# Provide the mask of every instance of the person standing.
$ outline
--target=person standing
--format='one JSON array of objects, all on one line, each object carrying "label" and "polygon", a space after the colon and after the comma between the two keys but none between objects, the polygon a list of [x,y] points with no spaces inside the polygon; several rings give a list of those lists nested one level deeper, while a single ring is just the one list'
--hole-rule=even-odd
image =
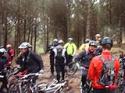
[{"label": "person standing", "polygon": [[90,62],[95,55],[96,57],[96,53],[97,43],[94,41],[90,41],[89,45],[88,50],[84,50],[76,56],[75,61],[77,61],[81,63],[81,66],[85,69],[82,69],[82,75],[81,80],[82,88],[83,88],[87,80],[87,76],[88,70],[90,63]]},{"label": "person standing", "polygon": [[8,65],[11,65],[11,63],[15,55],[15,50],[13,49],[11,44],[7,44],[6,46],[6,50],[8,54]]},{"label": "person standing", "polygon": [[115,91],[117,88],[117,82],[119,70],[120,64],[118,59],[112,55],[110,51],[113,45],[113,43],[112,39],[108,37],[104,37],[101,41],[101,43],[103,50],[101,54],[101,55],[94,57],[91,62],[89,67],[88,74],[88,78],[92,83],[92,85],[94,93],[115,93]]},{"label": "person standing", "polygon": [[66,50],[66,65],[67,65],[72,62],[72,59],[73,57],[76,53],[77,47],[75,43],[73,42],[73,38],[68,38],[68,42],[64,45],[64,47]]},{"label": "person standing", "polygon": [[53,78],[54,74],[54,49],[58,44],[58,39],[54,39],[51,46],[50,47],[50,52],[49,50],[50,56],[49,55],[50,60],[50,65],[51,75]]},{"label": "person standing", "polygon": [[64,77],[65,79],[65,70],[66,56],[66,51],[63,46],[63,40],[59,40],[58,45],[54,50],[54,54],[55,62],[54,61],[56,70],[56,76],[58,83],[65,80]]}]

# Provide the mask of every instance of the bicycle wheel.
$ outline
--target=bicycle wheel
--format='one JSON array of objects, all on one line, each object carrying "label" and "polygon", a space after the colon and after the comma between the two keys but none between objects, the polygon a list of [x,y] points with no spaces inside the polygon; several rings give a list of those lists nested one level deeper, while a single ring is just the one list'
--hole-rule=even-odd
[{"label": "bicycle wheel", "polygon": [[72,76],[77,72],[78,68],[76,64],[76,62],[73,62],[69,64],[68,67],[69,67],[67,71],[67,74],[70,76]]},{"label": "bicycle wheel", "polygon": [[20,93],[20,91],[18,85],[14,84],[11,84],[9,87],[8,93]]},{"label": "bicycle wheel", "polygon": [[39,83],[38,85],[37,83],[37,87],[36,85],[38,93],[46,93],[45,90],[47,88],[47,84],[45,83]]},{"label": "bicycle wheel", "polygon": [[61,87],[57,93],[66,93],[66,88],[65,87]]},{"label": "bicycle wheel", "polygon": [[23,84],[21,87],[22,93],[32,93],[31,89],[30,88],[29,84]]},{"label": "bicycle wheel", "polygon": [[85,83],[83,87],[81,83],[81,93],[93,93],[92,87],[88,84],[86,82],[86,85]]}]

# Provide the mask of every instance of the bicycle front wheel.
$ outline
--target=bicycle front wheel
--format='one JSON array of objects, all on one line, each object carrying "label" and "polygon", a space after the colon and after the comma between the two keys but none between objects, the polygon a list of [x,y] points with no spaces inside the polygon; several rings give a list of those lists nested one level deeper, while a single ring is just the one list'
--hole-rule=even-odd
[{"label": "bicycle front wheel", "polygon": [[72,76],[77,72],[78,68],[75,62],[70,63],[69,66],[68,64],[69,68],[67,72],[68,75],[71,76]]},{"label": "bicycle front wheel", "polygon": [[19,86],[15,84],[13,84],[9,86],[9,88],[8,93],[21,93],[19,89]]}]

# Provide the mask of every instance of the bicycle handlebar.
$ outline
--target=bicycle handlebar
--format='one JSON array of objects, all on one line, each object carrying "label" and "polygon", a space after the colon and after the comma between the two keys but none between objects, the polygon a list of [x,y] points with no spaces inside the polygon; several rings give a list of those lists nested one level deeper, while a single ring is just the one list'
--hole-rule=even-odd
[{"label": "bicycle handlebar", "polygon": [[31,76],[38,76],[43,75],[39,73],[39,72],[37,73],[31,73],[23,76],[21,79],[25,79]]}]

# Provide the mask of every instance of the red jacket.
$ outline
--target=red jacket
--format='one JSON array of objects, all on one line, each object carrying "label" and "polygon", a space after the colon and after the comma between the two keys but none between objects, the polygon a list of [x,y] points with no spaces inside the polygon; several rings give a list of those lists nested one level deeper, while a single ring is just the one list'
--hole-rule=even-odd
[{"label": "red jacket", "polygon": [[[103,62],[101,61],[99,56],[95,56],[97,57],[94,57],[91,61],[88,72],[88,80],[89,78],[92,82],[92,87],[96,89],[101,89],[105,88],[103,85],[99,84],[98,80],[99,82],[99,77],[100,77],[103,66]],[[114,61],[114,65],[115,79],[119,78],[118,77],[118,74],[120,66],[120,64],[117,58],[116,57]],[[109,50],[103,50],[101,55],[106,59],[111,59],[112,58],[111,54]],[[115,84],[111,86],[117,85]]]},{"label": "red jacket", "polygon": [[14,48],[13,50],[12,48],[8,50],[8,64],[12,64],[11,63],[15,54]]}]

